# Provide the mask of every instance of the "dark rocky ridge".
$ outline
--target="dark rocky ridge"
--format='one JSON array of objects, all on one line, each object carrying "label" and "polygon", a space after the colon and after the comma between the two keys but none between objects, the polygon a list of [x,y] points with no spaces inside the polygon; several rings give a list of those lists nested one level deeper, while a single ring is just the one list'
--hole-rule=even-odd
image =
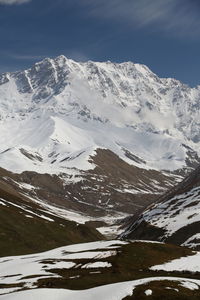
[{"label": "dark rocky ridge", "polygon": [[[129,219],[129,225],[126,230],[124,234],[122,234],[122,238],[141,239],[163,241],[179,245],[183,244],[190,238],[200,232],[200,220],[195,219],[193,222],[191,221],[186,222],[181,228],[171,233],[167,232],[165,226],[156,226],[156,220],[164,216],[169,222],[173,222],[173,217],[180,216],[190,209],[194,209],[195,213],[188,216],[188,220],[192,219],[192,218],[200,213],[200,201],[199,197],[200,179],[200,165],[195,170],[190,173],[184,180],[166,193],[163,196],[159,197],[156,204],[144,211],[142,215],[137,217],[133,217],[132,222]],[[200,246],[197,239],[195,239],[194,244],[196,240],[196,246],[192,245],[197,249],[200,249]],[[170,211],[174,212],[170,216]],[[187,201],[187,205],[183,204]],[[153,222],[153,218],[155,218]]]}]

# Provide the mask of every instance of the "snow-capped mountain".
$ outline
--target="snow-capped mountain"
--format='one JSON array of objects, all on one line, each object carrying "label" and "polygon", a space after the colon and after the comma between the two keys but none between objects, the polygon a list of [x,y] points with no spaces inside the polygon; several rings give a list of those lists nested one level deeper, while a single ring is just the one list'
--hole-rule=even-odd
[{"label": "snow-capped mountain", "polygon": [[170,191],[160,198],[159,202],[145,211],[142,215],[127,228],[126,232],[122,234],[123,237],[134,238],[146,238],[151,240],[155,240],[178,244],[184,246],[200,249],[200,228],[199,230],[200,222],[200,167],[199,167],[194,171],[179,184]]},{"label": "snow-capped mountain", "polygon": [[[91,62],[79,63],[62,56],[53,59],[46,59],[36,64],[28,70],[0,75],[0,256],[6,256],[0,259],[1,267],[0,282],[1,286],[0,299],[27,299],[27,297],[90,299],[95,297],[108,299],[129,297],[138,299],[153,295],[165,297],[167,292],[169,298],[186,296],[199,298],[200,276],[191,272],[199,272],[199,267],[195,264],[200,255],[187,248],[158,242],[138,241],[127,242],[114,240],[88,243],[82,243],[101,239],[106,236],[112,238],[121,232],[124,218],[131,224],[122,237],[160,240],[192,247],[199,247],[199,221],[200,167],[176,187],[173,186],[200,163],[200,149],[199,117],[200,109],[200,87],[191,88],[174,79],[161,79],[149,70],[146,66],[129,62],[119,64],[108,62],[103,63]],[[147,207],[156,201],[161,201],[156,205],[143,212]],[[174,269],[173,278],[164,268]],[[29,255],[7,257],[8,255],[31,254]],[[135,223],[130,215],[135,219],[140,213],[140,217]],[[185,278],[185,271],[190,272],[189,278]],[[35,255],[34,252],[50,250]],[[177,260],[181,261],[181,266],[177,266]],[[167,190],[171,191],[159,198]],[[81,243],[76,245],[66,246],[73,243]],[[171,260],[170,266],[165,264]],[[187,261],[192,262],[189,267]]]},{"label": "snow-capped mountain", "polygon": [[[131,164],[139,164],[126,156],[126,151],[130,151],[146,162],[147,168],[173,170],[184,166],[187,149],[181,144],[185,143],[197,149],[196,144],[200,141],[199,126],[200,96],[200,87],[192,89],[176,80],[170,79],[160,79],[145,66],[129,62],[120,64],[115,64],[110,62],[102,63],[89,62],[83,63],[78,63],[61,56],[55,59],[46,59],[36,64],[30,69],[20,72],[2,74],[0,78],[1,130],[1,152],[7,150],[5,163],[1,154],[1,165],[13,171],[20,172],[24,170],[36,170],[41,173],[48,172],[54,173],[59,172],[61,168],[77,167],[82,170],[92,168],[86,158],[98,148],[108,148]],[[38,158],[38,163],[28,162],[19,148],[24,148]],[[13,162],[17,156],[18,160]]]},{"label": "snow-capped mountain", "polygon": [[[111,209],[117,204],[118,211],[131,210],[126,201],[122,204],[117,199],[122,197],[127,199],[130,204],[142,208],[141,195],[147,195],[145,205],[149,200],[149,195],[161,193],[174,184],[174,180],[182,179],[168,174],[186,167],[193,168],[199,161],[198,157],[200,140],[199,125],[200,99],[200,87],[192,88],[174,79],[161,79],[149,70],[146,66],[129,62],[119,64],[108,62],[76,62],[63,56],[52,59],[46,59],[36,64],[28,70],[12,73],[5,73],[0,76],[0,167],[20,175],[20,180],[29,184],[37,180],[35,192],[39,198],[38,190],[48,188],[50,194],[52,189],[44,179],[38,181],[35,174],[51,174],[53,179],[57,176],[55,189],[59,204],[64,201],[59,201],[59,197],[67,196],[65,186],[76,185],[76,189],[68,190],[68,200],[69,206],[82,206],[84,202],[101,210],[102,206]],[[33,172],[27,176],[24,172]],[[96,197],[100,194],[102,198]],[[72,194],[77,191],[76,195]]]}]

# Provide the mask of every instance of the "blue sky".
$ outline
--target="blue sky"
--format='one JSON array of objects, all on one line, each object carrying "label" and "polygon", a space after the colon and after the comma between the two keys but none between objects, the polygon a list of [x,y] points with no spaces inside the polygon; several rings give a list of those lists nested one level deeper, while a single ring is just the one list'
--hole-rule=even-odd
[{"label": "blue sky", "polygon": [[174,77],[192,86],[200,84],[200,0],[0,0],[0,72],[17,70],[26,68],[46,57],[53,57],[63,54],[67,57],[82,61],[89,60],[103,61],[108,60],[118,62],[131,61],[145,64],[161,77]]}]

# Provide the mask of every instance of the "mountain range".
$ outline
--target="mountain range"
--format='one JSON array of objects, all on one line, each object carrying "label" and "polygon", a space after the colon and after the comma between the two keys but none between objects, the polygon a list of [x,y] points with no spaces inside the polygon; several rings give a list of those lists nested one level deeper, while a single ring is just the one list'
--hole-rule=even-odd
[{"label": "mountain range", "polygon": [[16,189],[42,201],[67,209],[80,212],[95,217],[114,215],[119,217],[140,212],[164,192],[169,189],[176,183],[181,181],[185,175],[199,164],[199,148],[200,138],[199,129],[200,87],[192,88],[174,79],[159,78],[146,66],[130,62],[122,63],[100,62],[76,62],[63,56],[52,59],[47,58],[26,70],[12,73],[5,73],[0,76],[0,166],[4,169],[11,172],[6,180]]},{"label": "mountain range", "polygon": [[194,252],[200,250],[199,216],[200,204],[200,133],[199,129],[200,101],[200,86],[192,88],[175,79],[167,78],[160,78],[144,65],[127,62],[123,63],[101,62],[76,62],[63,56],[53,59],[47,58],[26,70],[0,74],[0,276],[0,300],[30,299],[40,297],[51,299],[90,300],[94,298],[107,300],[116,299],[174,299],[197,300],[200,296],[200,252]]}]

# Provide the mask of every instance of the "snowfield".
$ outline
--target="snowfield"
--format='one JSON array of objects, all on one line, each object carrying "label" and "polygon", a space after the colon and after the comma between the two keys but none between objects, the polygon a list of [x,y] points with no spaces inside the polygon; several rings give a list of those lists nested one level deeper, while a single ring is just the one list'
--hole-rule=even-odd
[{"label": "snowfield", "polygon": [[[154,287],[153,283],[163,281],[165,282],[164,289],[174,289],[178,292],[183,287],[191,291],[200,291],[200,280],[188,278],[159,276],[146,278],[146,268],[144,278],[133,280],[119,282],[105,285],[105,281],[100,281],[109,274],[115,273],[115,280],[120,278],[119,276],[121,271],[118,271],[118,267],[123,269],[124,260],[124,254],[128,255],[131,260],[137,255],[139,247],[144,248],[144,244],[149,244],[145,251],[152,251],[157,243],[152,247],[148,241],[141,241],[125,242],[117,240],[78,244],[62,247],[41,253],[28,255],[7,257],[0,258],[0,300],[30,300],[34,299],[62,300],[66,299],[73,300],[91,300],[95,299],[100,300],[122,300],[124,297],[132,295],[134,290],[139,286],[143,286],[145,295],[149,296],[154,293]],[[168,271],[173,270],[183,271],[188,270],[193,271],[197,271],[200,260],[200,254],[196,253],[195,255],[181,258],[159,266],[150,267],[150,270],[164,270]],[[46,285],[42,289],[40,283],[41,280],[47,283],[59,281],[59,283],[64,283],[73,281],[72,288],[63,288],[63,286],[59,289],[53,287],[58,287],[53,285],[50,289]],[[114,258],[119,258],[122,252],[122,265],[118,265]],[[131,267],[128,272],[132,271],[135,277],[135,271],[142,276],[141,270],[135,270]],[[93,288],[87,288],[88,278],[90,278]],[[76,279],[82,284],[80,290],[76,290],[77,284]],[[142,261],[141,266],[145,269],[145,265]],[[160,252],[159,245],[157,254]],[[176,289],[173,287],[176,282]],[[136,262],[133,262],[133,268]],[[86,284],[85,289],[82,287]],[[129,248],[130,245],[134,247]]]},{"label": "snowfield", "polygon": [[150,268],[152,270],[156,270],[173,271],[184,271],[195,272],[199,272],[200,274],[200,252],[197,252],[197,253],[191,256],[184,257],[170,261],[170,262],[161,265],[157,265]]},{"label": "snowfield", "polygon": [[[0,258],[0,284],[22,284],[22,287],[29,287],[33,288],[36,284],[37,280],[42,278],[49,277],[59,277],[55,274],[50,269],[70,269],[75,268],[79,265],[76,262],[77,259],[90,259],[91,263],[82,264],[81,268],[91,269],[98,268],[107,268],[112,266],[111,264],[105,261],[100,261],[117,254],[116,249],[121,246],[127,244],[124,242],[115,240],[113,241],[104,241],[71,245],[59,248],[49,251],[37,254],[20,256],[6,257]],[[3,293],[10,291],[7,287],[5,292],[3,288],[0,290],[0,294],[5,294]]]},{"label": "snowfield", "polygon": [[[74,291],[70,290],[58,289],[39,289],[21,292],[13,293],[14,294],[0,296],[0,300],[36,300],[34,299],[63,300],[67,299],[70,300],[94,300],[92,299],[101,300],[103,299],[108,300],[122,300],[124,297],[132,295],[134,289],[138,286],[152,282],[157,281],[161,281],[163,280],[171,282],[171,281],[178,282],[182,286],[186,288],[191,290],[195,290],[200,288],[200,280],[190,279],[185,278],[167,277],[152,277],[154,278],[149,278],[113,284],[103,286],[86,290]],[[147,290],[146,293],[147,296],[151,294],[150,290]]]}]

